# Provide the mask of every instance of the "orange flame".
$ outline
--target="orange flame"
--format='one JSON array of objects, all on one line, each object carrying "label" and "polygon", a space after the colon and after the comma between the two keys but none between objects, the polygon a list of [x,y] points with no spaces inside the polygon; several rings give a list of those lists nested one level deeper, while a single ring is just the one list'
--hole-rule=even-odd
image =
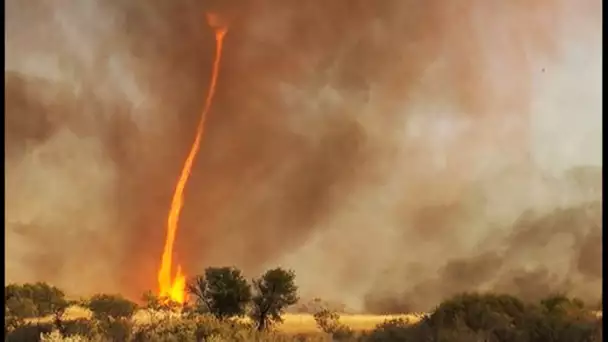
[{"label": "orange flame", "polygon": [[181,173],[173,196],[167,222],[167,235],[161,261],[161,265],[158,273],[159,291],[159,296],[173,301],[179,303],[184,303],[186,295],[185,291],[186,283],[186,277],[178,263],[177,268],[177,272],[172,280],[172,265],[173,247],[178,225],[180,215],[183,205],[183,194],[190,175],[194,160],[200,148],[200,144],[202,139],[207,114],[210,108],[215,91],[223,45],[223,39],[226,33],[226,28],[221,28],[216,30],[216,51],[209,91],[207,95],[201,117],[197,127],[196,136]]}]

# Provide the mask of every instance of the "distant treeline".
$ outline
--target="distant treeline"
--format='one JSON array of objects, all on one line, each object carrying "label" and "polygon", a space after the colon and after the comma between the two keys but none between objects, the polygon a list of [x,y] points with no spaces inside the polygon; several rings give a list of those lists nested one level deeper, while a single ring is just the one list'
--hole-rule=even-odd
[{"label": "distant treeline", "polygon": [[[139,305],[119,295],[99,294],[77,301],[67,300],[64,291],[45,283],[5,285],[5,341],[272,341],[347,341],[510,342],[583,342],[602,341],[602,317],[585,306],[582,301],[561,295],[551,295],[537,303],[528,303],[509,295],[468,293],[455,296],[439,304],[434,311],[415,322],[408,322],[402,319],[388,320],[369,332],[357,332],[339,322],[339,313],[319,306],[314,314],[320,333],[313,334],[279,333],[275,328],[282,323],[282,314],[299,300],[294,271],[279,268],[271,269],[258,278],[248,281],[239,269],[232,267],[210,267],[201,275],[193,277],[188,283],[189,300],[182,305],[146,292]],[[65,314],[67,308],[76,305],[84,307],[92,312],[91,318],[69,319]],[[147,322],[135,322],[133,316],[137,310],[145,310],[149,316]],[[248,321],[235,319],[248,316]]]}]

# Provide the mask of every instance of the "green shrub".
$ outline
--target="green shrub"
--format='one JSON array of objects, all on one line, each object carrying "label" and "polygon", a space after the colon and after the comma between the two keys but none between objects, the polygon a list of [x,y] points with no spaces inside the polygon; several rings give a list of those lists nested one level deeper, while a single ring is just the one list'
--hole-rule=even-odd
[{"label": "green shrub", "polygon": [[173,341],[197,341],[196,331],[197,331],[196,323],[194,321],[186,319],[178,319],[166,318],[150,324],[141,325],[136,328],[133,335],[133,341],[137,342],[158,341],[164,341],[168,342]]},{"label": "green shrub", "polygon": [[64,336],[81,336],[93,340],[98,339],[103,333],[102,328],[98,321],[90,319],[82,318],[71,320],[66,320],[63,324],[63,330],[62,332]]},{"label": "green shrub", "polygon": [[519,321],[523,318],[526,311],[526,307],[523,302],[516,298],[508,295],[482,294],[471,294],[465,293],[454,297],[441,303],[429,318],[429,324],[436,329],[455,329],[459,324],[465,326],[474,331],[486,331],[496,329],[506,329]]},{"label": "green shrub", "polygon": [[119,295],[97,294],[90,298],[87,304],[87,308],[91,311],[96,319],[107,319],[112,318],[116,319],[123,318],[131,318],[137,308],[136,304],[126,299]]},{"label": "green shrub", "polygon": [[133,336],[134,328],[133,324],[131,320],[126,318],[111,318],[99,322],[100,326],[101,334],[106,340],[113,341],[130,341]]},{"label": "green shrub", "polygon": [[590,342],[594,340],[598,333],[599,328],[601,337],[601,326],[598,326],[597,319],[590,316],[585,316],[577,314],[571,315],[562,312],[558,314],[554,311],[547,312],[542,309],[537,309],[528,313],[520,325],[514,328],[520,331],[525,340],[531,342],[562,342],[571,341]]},{"label": "green shrub", "polygon": [[428,327],[428,325],[417,325],[413,326],[403,319],[395,319],[386,321],[380,324],[371,332],[364,335],[366,341],[374,342],[391,341],[402,341],[406,342],[413,341],[417,341],[417,337],[421,337],[418,335],[424,335],[418,332],[422,329]]},{"label": "green shrub", "polygon": [[54,331],[48,334],[42,334],[40,340],[42,342],[85,342],[100,341],[98,340],[93,340],[89,338],[78,335],[68,336],[70,337],[64,337],[58,330],[54,330]]},{"label": "green shrub", "polygon": [[575,314],[585,309],[585,303],[579,299],[575,298],[571,299],[566,296],[562,294],[554,294],[545,298],[540,301],[540,306],[543,311],[548,314],[553,315],[560,315]]},{"label": "green shrub", "polygon": [[[41,282],[36,283],[28,283],[20,285],[16,284],[10,284],[5,286],[5,334],[12,330],[24,325],[26,319],[45,316],[51,314],[55,315],[55,324],[59,327],[61,324],[61,318],[65,310],[68,306],[68,302],[65,298],[65,294],[60,289]],[[26,327],[23,329],[30,329],[30,327]]]},{"label": "green shrub", "polygon": [[166,319],[150,324],[138,326],[135,330],[132,341],[137,342],[160,341],[167,342],[177,341],[181,342],[196,341],[233,342],[272,341],[276,342],[311,341],[327,341],[317,333],[315,337],[303,335],[297,336],[274,332],[260,332],[251,325],[231,320],[220,320],[210,315],[202,315],[194,318],[174,319]]},{"label": "green shrub", "polygon": [[336,341],[348,341],[354,339],[355,334],[354,331],[347,326],[339,322],[340,316],[336,312],[326,309],[322,309],[313,315],[318,328],[322,331],[329,335]]},{"label": "green shrub", "polygon": [[603,331],[600,321],[587,311],[581,301],[563,296],[551,296],[537,304],[525,304],[518,299],[507,295],[483,294],[462,294],[442,302],[431,316],[412,326],[401,320],[389,321],[379,325],[375,330],[365,335],[364,341],[412,341],[445,342],[470,341],[499,342],[588,342],[601,341]]},{"label": "green shrub", "polygon": [[[15,308],[10,306],[8,302],[17,303],[27,300],[35,306],[35,315],[40,317],[49,315],[65,309],[67,307],[67,303],[64,292],[57,288],[46,283],[39,282],[37,283],[26,283],[21,285],[15,284],[10,284],[5,286],[5,304],[10,310]],[[27,311],[31,311],[30,307]],[[29,317],[35,317],[30,315]]]},{"label": "green shrub", "polygon": [[48,334],[52,332],[54,328],[52,323],[25,323],[19,326],[14,329],[10,330],[5,336],[5,342],[25,342],[40,341],[41,334]]}]

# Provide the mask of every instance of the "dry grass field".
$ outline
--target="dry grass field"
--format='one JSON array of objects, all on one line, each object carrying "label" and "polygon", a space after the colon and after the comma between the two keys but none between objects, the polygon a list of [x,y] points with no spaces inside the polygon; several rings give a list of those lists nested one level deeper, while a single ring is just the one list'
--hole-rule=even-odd
[{"label": "dry grass field", "polygon": [[[398,319],[402,319],[411,323],[415,323],[421,319],[421,316],[416,314],[384,315],[349,314],[340,314],[340,322],[352,329],[356,331],[364,331],[371,330],[381,323],[387,320]],[[320,332],[317,326],[313,315],[309,314],[284,314],[284,323],[278,327],[279,331],[287,333],[307,333]],[[91,317],[91,312],[85,308],[75,306],[69,308],[64,315],[66,319],[88,318]],[[146,324],[152,318],[151,313],[141,310],[134,315],[133,320],[140,324]],[[50,320],[51,317],[40,320],[42,321]]]},{"label": "dry grass field", "polygon": [[[382,315],[352,314],[340,314],[340,322],[352,329],[356,331],[367,331],[371,330],[384,321],[395,319],[402,319],[407,322],[414,323],[418,322],[421,318],[420,314]],[[312,333],[320,331],[317,326],[313,315],[309,314],[284,314],[284,323],[278,327],[279,331],[292,334],[299,333]],[[91,312],[85,308],[75,306],[70,308],[66,312],[66,319],[86,318],[91,317]],[[150,321],[151,317],[150,313],[143,310],[141,310],[134,315],[133,320],[140,324],[145,324]],[[596,315],[602,318],[602,312],[597,310]]]},{"label": "dry grass field", "polygon": [[[417,322],[421,317],[414,315],[369,315],[345,314],[340,316],[340,322],[354,330],[357,331],[371,330],[381,323],[387,320],[400,318],[412,323]],[[284,317],[284,323],[279,328],[280,331],[291,333],[301,333],[318,332],[319,330],[313,316],[310,314],[286,314]]]}]

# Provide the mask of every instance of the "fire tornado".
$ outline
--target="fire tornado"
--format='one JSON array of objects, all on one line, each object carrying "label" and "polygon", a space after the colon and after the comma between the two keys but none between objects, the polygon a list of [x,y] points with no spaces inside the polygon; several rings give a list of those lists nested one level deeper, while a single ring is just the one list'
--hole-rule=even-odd
[{"label": "fire tornado", "polygon": [[185,293],[186,277],[182,270],[181,266],[177,264],[175,275],[172,274],[173,258],[173,248],[178,226],[180,214],[183,207],[184,195],[184,191],[188,181],[195,158],[199,150],[203,135],[206,118],[212,103],[218,76],[222,51],[223,39],[227,31],[225,26],[220,26],[215,24],[214,16],[209,15],[209,24],[215,28],[216,42],[216,51],[210,84],[209,88],[199,122],[197,127],[195,139],[185,162],[176,186],[172,200],[167,222],[167,233],[159,271],[158,270],[159,296],[180,303],[185,302]]}]

